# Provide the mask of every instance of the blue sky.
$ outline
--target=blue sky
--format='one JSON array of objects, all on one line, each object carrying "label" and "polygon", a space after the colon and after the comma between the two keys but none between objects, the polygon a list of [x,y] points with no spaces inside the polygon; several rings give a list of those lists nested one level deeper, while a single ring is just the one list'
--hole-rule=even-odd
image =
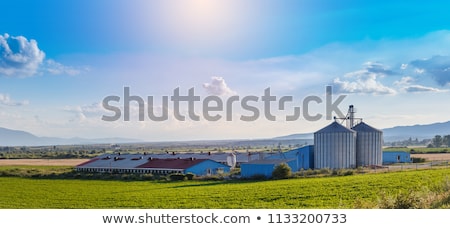
[{"label": "blue sky", "polygon": [[[357,108],[357,115],[373,126],[380,128],[448,121],[450,108],[446,104],[450,96],[450,22],[445,1],[382,1],[212,1],[203,0],[169,1],[120,0],[114,1],[67,1],[45,0],[36,2],[20,1],[1,2],[0,52],[0,127],[29,131],[40,136],[83,137],[93,138],[108,137],[128,137],[152,141],[167,140],[259,138],[316,131],[331,121],[324,118],[314,122],[305,120],[285,121],[285,116],[307,96],[314,95],[325,98],[325,85],[332,85],[336,96],[347,95],[339,106],[344,112],[351,103]],[[182,122],[171,117],[165,122],[138,121],[136,103],[132,107],[131,121],[104,122],[100,117],[112,114],[102,106],[102,100],[109,95],[123,96],[123,86],[130,86],[131,93],[142,97],[153,96],[155,100],[155,110],[161,110],[161,96],[170,96],[177,86],[184,95],[192,87],[199,96],[218,95],[225,99],[233,95],[243,97],[249,95],[261,96],[269,86],[272,94],[278,96],[292,96],[294,100],[287,111],[276,112],[277,121],[270,121],[262,117],[252,122],[240,121],[238,117],[249,113],[237,107],[233,111],[233,121],[220,120],[213,122],[202,119],[198,121],[189,120]],[[325,112],[324,104],[311,104],[311,114]],[[196,103],[196,112],[202,114],[201,103]],[[255,105],[262,110],[262,102]],[[183,106],[181,111],[186,112],[187,106]],[[122,109],[123,104],[115,103]]]}]

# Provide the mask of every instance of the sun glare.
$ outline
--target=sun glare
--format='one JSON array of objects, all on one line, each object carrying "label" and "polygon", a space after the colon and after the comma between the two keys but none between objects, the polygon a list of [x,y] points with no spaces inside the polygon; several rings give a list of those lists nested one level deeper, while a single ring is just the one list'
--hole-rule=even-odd
[{"label": "sun glare", "polygon": [[183,48],[202,49],[206,49],[217,48],[226,49],[242,38],[247,32],[242,29],[248,22],[249,15],[248,8],[245,4],[238,1],[221,1],[199,0],[187,0],[185,1],[167,1],[157,4],[151,4],[149,12],[145,12],[147,18],[146,23],[150,24],[152,28],[150,29],[154,36],[157,36],[164,41]]}]

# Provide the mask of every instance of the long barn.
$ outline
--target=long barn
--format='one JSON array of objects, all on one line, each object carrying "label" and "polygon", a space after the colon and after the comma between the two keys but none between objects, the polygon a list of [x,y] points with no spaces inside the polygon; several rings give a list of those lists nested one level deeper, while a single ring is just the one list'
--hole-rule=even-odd
[{"label": "long barn", "polygon": [[138,173],[145,174],[147,173],[164,175],[174,173],[192,173],[199,176],[219,174],[230,172],[230,166],[208,159],[198,159],[193,157],[187,158],[155,158],[151,155],[141,154],[105,154],[97,157],[89,161],[76,166],[76,171],[108,173]]}]

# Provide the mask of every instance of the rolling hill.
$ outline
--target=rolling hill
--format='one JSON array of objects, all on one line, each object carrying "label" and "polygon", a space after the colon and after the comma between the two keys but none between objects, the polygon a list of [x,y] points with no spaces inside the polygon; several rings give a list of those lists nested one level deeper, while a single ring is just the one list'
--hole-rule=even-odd
[{"label": "rolling hill", "polygon": [[24,131],[16,130],[9,129],[0,127],[0,146],[34,146],[57,145],[87,144],[110,143],[125,143],[140,142],[141,140],[134,139],[120,138],[101,138],[97,139],[75,138],[68,138],[46,137],[39,137],[30,133]]},{"label": "rolling hill", "polygon": [[[445,122],[436,123],[428,124],[420,124],[408,126],[397,126],[389,128],[382,129],[385,142],[396,141],[404,140],[410,138],[426,139],[430,139],[437,135],[450,135],[450,121]],[[315,133],[299,133],[297,134],[293,134],[284,136],[276,137],[274,138],[279,140],[294,139],[313,139]]]},{"label": "rolling hill", "polygon": [[[0,128],[0,146],[34,146],[57,145],[87,144],[112,143],[128,143],[143,142],[143,140],[123,138],[101,138],[95,139],[77,138],[40,137],[24,131],[7,129],[7,128]],[[430,139],[437,135],[446,135],[450,134],[450,121],[445,122],[407,126],[397,126],[395,127],[382,129],[385,142],[399,141],[409,139],[407,138]],[[263,141],[274,141],[274,145],[277,141],[281,141],[285,142],[291,140],[307,140],[308,143],[311,143],[313,138],[313,133],[298,133],[290,135],[281,136],[270,139],[249,140],[244,144],[252,144],[248,141],[254,142]],[[243,140],[236,139],[233,141],[242,142]]]},{"label": "rolling hill", "polygon": [[399,140],[404,140],[409,138],[409,137],[413,138],[424,139],[430,139],[437,135],[450,135],[450,121],[446,122],[436,123],[419,125],[405,126],[398,126],[390,128],[383,129],[385,141],[390,140],[390,141]]}]

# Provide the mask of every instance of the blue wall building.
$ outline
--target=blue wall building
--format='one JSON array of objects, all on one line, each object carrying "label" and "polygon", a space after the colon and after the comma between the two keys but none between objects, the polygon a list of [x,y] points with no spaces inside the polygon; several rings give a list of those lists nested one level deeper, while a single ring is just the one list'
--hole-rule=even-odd
[{"label": "blue wall building", "polygon": [[385,151],[384,150],[382,160],[383,158],[383,163],[384,165],[388,164],[401,163],[411,163],[412,161],[410,155],[410,153],[403,151]]},{"label": "blue wall building", "polygon": [[230,171],[230,166],[211,160],[207,159],[209,160],[200,161],[202,162],[193,165],[185,169],[184,173],[192,173],[198,176],[211,175],[213,175],[225,173],[229,173]]},{"label": "blue wall building", "polygon": [[291,169],[293,173],[302,170],[313,169],[314,163],[314,146],[312,145],[302,147],[282,153],[278,153],[267,156],[261,160],[249,161],[251,162],[241,164],[241,177],[251,177],[257,175],[263,175],[269,178],[272,176],[272,173],[276,166],[282,163],[286,163]]},{"label": "blue wall building", "polygon": [[303,169],[303,170],[312,169],[314,168],[314,147],[313,145],[309,145],[299,148],[295,149],[282,153],[275,154],[267,156],[265,159],[287,159],[291,160],[294,159],[295,161],[291,167],[292,171],[299,171]]},{"label": "blue wall building", "polygon": [[241,164],[241,176],[249,178],[249,177],[262,175],[268,178],[272,177],[272,172],[274,171],[275,167],[282,163],[286,163],[292,170],[292,167],[296,165],[296,160],[292,159],[263,159]]}]

